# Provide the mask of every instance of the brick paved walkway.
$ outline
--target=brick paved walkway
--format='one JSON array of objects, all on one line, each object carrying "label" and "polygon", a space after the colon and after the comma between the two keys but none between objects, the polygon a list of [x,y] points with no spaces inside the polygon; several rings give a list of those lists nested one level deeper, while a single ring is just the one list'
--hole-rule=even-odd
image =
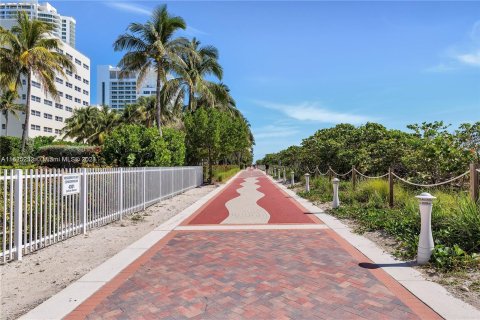
[{"label": "brick paved walkway", "polygon": [[[244,230],[177,230],[169,234],[72,312],[66,319],[400,319],[438,319],[438,315],[411,294],[381,269],[365,269],[358,265],[370,261],[330,229],[300,229],[293,223],[289,230],[251,230],[247,224]],[[264,193],[264,207],[273,218],[278,207],[289,208],[306,217],[312,227],[314,221],[296,204],[281,191],[267,178],[260,176],[260,192]],[[215,213],[207,210],[221,208],[241,185],[241,181],[259,172],[245,172],[218,196],[198,211],[190,223],[200,216],[208,217],[209,213],[218,218]],[[270,197],[281,204],[277,207],[268,203]]]}]

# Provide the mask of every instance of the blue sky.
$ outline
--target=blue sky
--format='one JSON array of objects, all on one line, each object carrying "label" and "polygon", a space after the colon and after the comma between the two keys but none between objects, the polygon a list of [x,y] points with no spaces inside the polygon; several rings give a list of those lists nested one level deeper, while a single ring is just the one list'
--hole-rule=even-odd
[{"label": "blue sky", "polygon": [[[182,35],[199,37],[203,44],[213,44],[220,50],[220,61],[224,68],[224,81],[230,88],[239,108],[250,121],[256,139],[255,158],[261,158],[266,153],[278,151],[293,144],[297,144],[317,130],[343,122],[359,124],[369,121],[379,122],[390,128],[404,129],[407,124],[427,121],[442,120],[455,126],[463,122],[480,121],[480,2],[167,2],[170,12],[184,17],[189,27]],[[130,22],[143,22],[148,19],[149,9],[163,2],[151,1],[51,1],[61,14],[74,16],[77,21],[77,48],[91,58],[92,70],[92,101],[96,101],[96,64],[117,64],[121,54],[113,52],[112,43]]]}]

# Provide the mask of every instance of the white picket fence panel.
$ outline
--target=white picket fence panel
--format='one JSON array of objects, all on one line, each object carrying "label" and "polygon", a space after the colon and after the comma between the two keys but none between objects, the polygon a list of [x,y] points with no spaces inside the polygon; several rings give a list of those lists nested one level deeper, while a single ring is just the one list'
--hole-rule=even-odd
[{"label": "white picket fence panel", "polygon": [[[0,175],[0,264],[13,260],[21,260],[23,256],[55,243],[121,219],[125,216],[138,212],[160,201],[199,186],[203,183],[203,167],[191,167],[157,167],[139,168],[51,169],[3,170]],[[62,195],[63,174],[75,174],[80,176],[80,192],[75,194]]]}]

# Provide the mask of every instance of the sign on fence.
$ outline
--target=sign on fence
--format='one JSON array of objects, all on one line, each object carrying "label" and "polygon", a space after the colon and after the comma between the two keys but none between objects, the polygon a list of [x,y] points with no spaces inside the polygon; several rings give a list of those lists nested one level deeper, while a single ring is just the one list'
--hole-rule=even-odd
[{"label": "sign on fence", "polygon": [[63,175],[63,189],[62,193],[64,197],[65,196],[79,193],[80,191],[80,175],[76,174],[65,174],[67,175]]}]

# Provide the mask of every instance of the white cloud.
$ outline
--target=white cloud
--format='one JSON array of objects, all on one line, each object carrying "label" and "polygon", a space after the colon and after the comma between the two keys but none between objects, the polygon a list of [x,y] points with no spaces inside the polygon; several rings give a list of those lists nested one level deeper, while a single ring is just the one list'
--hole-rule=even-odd
[{"label": "white cloud", "polygon": [[305,102],[297,104],[283,104],[264,101],[254,101],[259,105],[266,108],[279,111],[292,118],[301,121],[311,121],[323,123],[331,123],[335,124],[342,123],[361,124],[372,120],[369,117],[347,113],[333,111],[320,106],[320,104],[315,102]]},{"label": "white cloud", "polygon": [[204,35],[208,35],[208,33],[206,32],[191,26],[186,25],[188,26],[187,27],[185,31],[184,31],[187,35],[192,36]]},{"label": "white cloud", "polygon": [[445,63],[441,63],[439,64],[429,68],[425,69],[426,72],[439,73],[447,72],[457,69],[451,65],[443,64]]},{"label": "white cloud", "polygon": [[457,55],[456,58],[458,61],[464,64],[474,66],[480,66],[480,50],[479,50],[476,52],[468,53]]},{"label": "white cloud", "polygon": [[256,129],[253,129],[253,132],[255,139],[275,138],[286,137],[291,136],[296,134],[299,133],[299,132],[296,127],[287,126],[269,125],[264,127]]},{"label": "white cloud", "polygon": [[107,5],[113,8],[114,8],[132,13],[140,14],[142,15],[151,16],[152,12],[152,11],[142,6],[136,5],[130,3],[124,2],[106,2]]}]

